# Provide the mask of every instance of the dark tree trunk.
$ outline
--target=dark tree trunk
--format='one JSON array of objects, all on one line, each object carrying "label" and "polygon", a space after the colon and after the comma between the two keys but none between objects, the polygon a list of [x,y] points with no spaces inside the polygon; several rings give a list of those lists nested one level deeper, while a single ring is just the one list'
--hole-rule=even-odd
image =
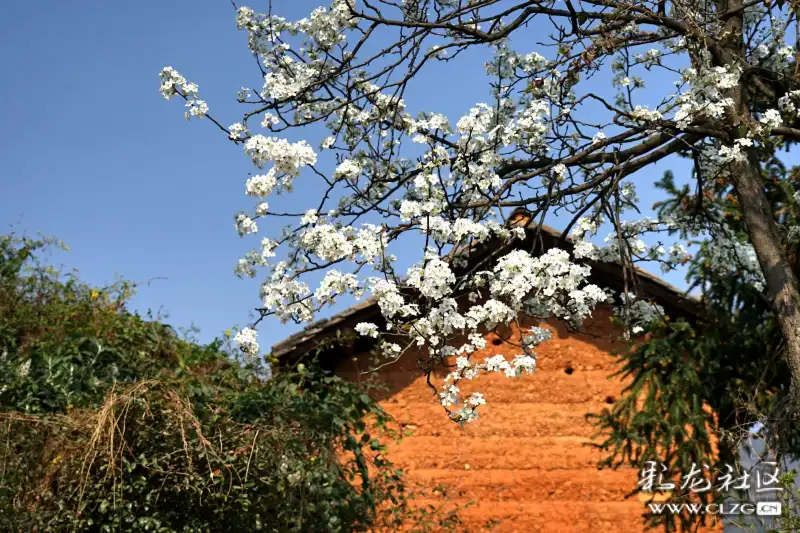
[{"label": "dark tree trunk", "polygon": [[800,296],[795,276],[782,246],[781,237],[759,174],[753,163],[738,164],[733,170],[732,177],[749,237],[754,249],[765,278],[767,291],[782,332],[785,342],[785,357],[791,372],[793,408],[800,406]]}]

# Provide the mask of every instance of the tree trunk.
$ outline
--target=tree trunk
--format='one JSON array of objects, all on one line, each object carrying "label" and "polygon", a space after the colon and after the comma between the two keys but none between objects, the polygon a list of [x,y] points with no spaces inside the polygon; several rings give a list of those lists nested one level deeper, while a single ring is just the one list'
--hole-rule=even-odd
[{"label": "tree trunk", "polygon": [[[732,180],[746,226],[747,232],[766,281],[767,293],[782,332],[785,343],[785,358],[791,373],[791,401],[792,419],[800,413],[800,296],[796,278],[782,246],[782,239],[764,188],[756,159],[750,153],[747,161],[731,165]],[[724,36],[721,42],[724,57],[718,57],[716,61],[730,65],[746,65],[743,25],[744,0],[717,0],[718,12],[732,11],[734,15],[727,18],[724,24]],[[741,84],[729,93],[737,108],[732,129],[752,121],[747,89]]]},{"label": "tree trunk", "polygon": [[732,178],[749,236],[765,278],[768,295],[771,301],[785,341],[785,358],[790,369],[792,385],[793,415],[799,414],[800,400],[800,297],[796,280],[781,243],[781,238],[759,174],[751,163],[736,165],[732,170]]}]

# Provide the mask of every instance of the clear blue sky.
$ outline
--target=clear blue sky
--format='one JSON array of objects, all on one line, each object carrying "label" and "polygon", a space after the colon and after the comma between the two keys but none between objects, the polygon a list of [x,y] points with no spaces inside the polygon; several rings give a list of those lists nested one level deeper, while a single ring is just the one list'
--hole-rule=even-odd
[{"label": "clear blue sky", "polygon": [[[258,305],[257,280],[240,281],[232,273],[233,264],[254,242],[242,242],[233,229],[233,214],[252,205],[244,193],[244,180],[253,168],[241,151],[205,121],[185,122],[180,102],[165,102],[158,93],[158,72],[169,64],[200,86],[200,96],[208,101],[213,114],[227,125],[242,117],[234,96],[241,86],[262,86],[254,60],[246,48],[246,35],[236,31],[233,8],[227,0],[145,0],[137,2],[37,1],[35,12],[27,2],[4,2],[0,10],[0,55],[6,73],[0,87],[0,181],[0,224],[4,233],[12,226],[30,234],[38,231],[63,239],[73,251],[54,255],[53,262],[78,269],[82,279],[99,286],[113,281],[117,274],[133,282],[165,277],[140,290],[131,307],[138,311],[162,307],[171,314],[168,322],[181,328],[196,323],[202,340],[209,340],[231,326],[247,324],[250,310]],[[487,86],[481,60],[453,65],[418,82],[406,98],[412,114],[422,110],[445,112],[453,121],[486,96]],[[302,18],[321,2],[317,0],[276,0],[275,12],[290,19]],[[262,346],[268,347],[298,328],[271,322],[259,327]],[[654,181],[675,162],[657,167],[638,185],[645,208],[653,202],[641,184]],[[255,10],[265,9],[266,2],[249,2]],[[682,283],[680,274],[667,277],[673,283]]]}]

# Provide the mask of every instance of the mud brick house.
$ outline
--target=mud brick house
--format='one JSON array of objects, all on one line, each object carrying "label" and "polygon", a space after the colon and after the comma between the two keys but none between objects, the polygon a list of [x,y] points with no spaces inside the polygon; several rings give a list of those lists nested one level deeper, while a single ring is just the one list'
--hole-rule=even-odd
[{"label": "mud brick house", "polygon": [[[638,472],[632,469],[598,470],[596,465],[601,453],[587,445],[595,431],[583,415],[609,407],[621,393],[623,382],[608,377],[616,371],[613,353],[622,346],[614,340],[619,334],[611,324],[611,308],[598,308],[581,333],[569,332],[563,324],[548,321],[554,337],[537,348],[537,374],[513,379],[499,375],[483,376],[472,385],[488,398],[479,419],[462,427],[449,420],[417,367],[414,353],[380,370],[379,379],[388,386],[388,392],[381,394],[381,403],[411,434],[389,449],[389,457],[405,470],[410,479],[430,487],[443,483],[448,489],[448,499],[462,503],[477,502],[460,513],[471,531],[487,531],[486,521],[500,521],[491,531],[501,532],[606,533],[631,533],[643,531],[644,504],[635,497],[625,498],[637,485]],[[380,322],[380,313],[375,302],[368,300],[330,318],[316,323],[273,347],[273,355],[286,362],[302,358],[322,339],[353,328],[360,321]],[[672,286],[640,270],[638,280],[640,291],[662,306],[672,316],[693,316],[696,305]],[[326,363],[339,375],[355,380],[364,378],[362,372],[370,367],[369,346],[355,345],[325,356]],[[598,263],[593,265],[591,283],[619,291],[625,286],[620,265]],[[559,232],[543,226],[539,231],[528,229],[528,239],[515,245],[530,250],[536,240],[542,249],[556,246],[570,250],[570,243],[561,239]],[[515,355],[520,350],[492,332],[486,334],[487,348],[473,356],[477,361],[494,354]],[[519,343],[519,332],[505,331],[501,336]],[[511,224],[527,224],[526,216],[516,215]],[[467,396],[472,390],[464,382],[460,383]]]}]

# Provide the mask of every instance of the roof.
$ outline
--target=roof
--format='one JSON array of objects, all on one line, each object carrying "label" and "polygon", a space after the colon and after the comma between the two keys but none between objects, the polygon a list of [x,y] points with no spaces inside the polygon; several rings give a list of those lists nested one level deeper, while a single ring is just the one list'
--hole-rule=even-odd
[{"label": "roof", "polygon": [[[278,358],[293,358],[300,357],[311,349],[322,339],[330,336],[341,330],[352,330],[358,322],[374,321],[380,314],[376,299],[370,298],[328,318],[317,321],[273,346],[272,355]],[[699,315],[699,301],[654,275],[636,267],[636,273],[639,291],[643,296],[651,298],[665,309],[666,313],[674,317],[694,318]],[[571,240],[563,236],[561,232],[547,225],[531,225],[530,217],[525,210],[516,210],[509,218],[509,225],[515,227],[526,227],[527,237],[523,240],[514,241],[513,248],[532,248],[536,239],[540,240],[544,250],[559,247],[569,251],[573,247]],[[601,287],[607,287],[617,291],[623,291],[625,286],[621,264],[617,262],[604,262],[594,261],[590,263],[592,270],[589,281]],[[492,251],[492,242],[485,242],[471,248],[471,259],[478,261]]]}]

